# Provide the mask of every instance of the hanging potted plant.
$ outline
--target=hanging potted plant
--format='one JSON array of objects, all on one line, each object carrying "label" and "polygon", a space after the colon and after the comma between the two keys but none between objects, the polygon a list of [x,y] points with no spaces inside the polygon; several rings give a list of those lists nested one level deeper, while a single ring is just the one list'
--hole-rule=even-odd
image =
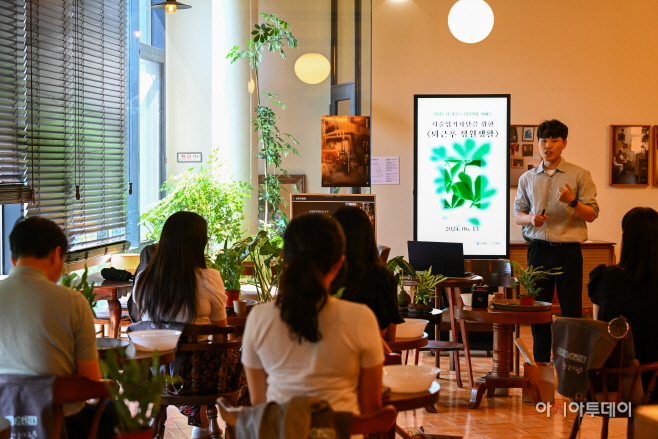
[{"label": "hanging potted plant", "polygon": [[533,306],[535,298],[542,289],[541,287],[537,287],[536,283],[538,280],[545,279],[549,276],[559,275],[563,273],[558,271],[561,267],[552,268],[548,270],[542,270],[542,266],[534,268],[531,264],[526,270],[517,262],[508,260],[507,262],[510,264],[518,280],[519,281],[510,285],[511,286],[521,285],[526,289],[525,293],[520,294],[520,305],[527,306]]},{"label": "hanging potted plant", "polygon": [[207,264],[208,268],[213,268],[219,271],[223,280],[226,294],[228,297],[227,306],[232,306],[234,301],[240,299],[240,278],[244,268],[243,263],[249,255],[246,247],[245,240],[238,241],[228,248],[228,238],[224,242],[223,251],[216,254],[215,259],[207,258]]},{"label": "hanging potted plant", "polygon": [[[150,420],[156,417],[160,408],[160,399],[167,382],[173,382],[174,379],[159,374],[158,352],[154,352],[151,364],[147,362],[138,362],[134,360],[126,360],[112,351],[108,351],[106,360],[101,360],[100,364],[104,378],[117,382],[119,386],[107,386],[115,405],[119,422],[117,429],[117,439],[152,439],[155,433],[155,426],[150,427]],[[130,401],[137,410],[131,414]],[[156,372],[151,376],[151,370]]]},{"label": "hanging potted plant", "polygon": [[431,267],[416,278],[416,289],[414,297],[413,304],[409,306],[409,310],[418,312],[427,311],[431,311],[432,308],[429,304],[429,300],[436,296],[435,289],[436,285],[448,279],[440,274],[432,275],[432,267]]}]

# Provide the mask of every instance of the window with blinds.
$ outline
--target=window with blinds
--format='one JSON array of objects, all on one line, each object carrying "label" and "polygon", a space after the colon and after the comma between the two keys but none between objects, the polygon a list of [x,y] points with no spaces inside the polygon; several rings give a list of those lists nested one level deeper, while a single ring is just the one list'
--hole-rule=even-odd
[{"label": "window with blinds", "polygon": [[42,216],[55,221],[66,233],[73,251],[80,255],[92,249],[94,254],[117,249],[117,242],[125,241],[127,220],[127,69],[127,0],[25,0],[26,33],[25,44],[27,103],[26,121],[25,147],[28,168],[27,181],[35,190],[35,202],[27,207],[28,216]]},{"label": "window with blinds", "polygon": [[30,199],[30,191],[27,185],[27,87],[26,44],[25,37],[27,17],[27,11],[24,1],[13,1],[1,0],[0,5],[0,204],[10,204],[26,202]]}]

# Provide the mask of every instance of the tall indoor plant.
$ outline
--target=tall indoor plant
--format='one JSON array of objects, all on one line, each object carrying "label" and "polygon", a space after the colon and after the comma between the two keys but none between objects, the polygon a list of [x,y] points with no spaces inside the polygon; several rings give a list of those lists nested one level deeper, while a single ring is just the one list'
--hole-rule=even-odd
[{"label": "tall indoor plant", "polygon": [[[245,50],[235,45],[226,57],[233,63],[242,58],[248,58],[255,78],[255,88],[257,100],[257,106],[254,110],[255,116],[252,120],[253,130],[258,132],[258,141],[262,147],[256,156],[264,160],[264,174],[263,189],[259,188],[259,208],[264,210],[265,217],[262,229],[281,236],[282,230],[276,223],[285,225],[286,221],[285,214],[280,210],[279,206],[285,203],[279,180],[279,176],[288,176],[288,172],[282,167],[282,159],[290,152],[299,154],[291,144],[298,144],[297,140],[290,134],[281,132],[277,125],[280,118],[274,110],[275,106],[285,110],[285,105],[278,99],[277,95],[260,89],[260,65],[263,50],[279,53],[285,60],[286,56],[284,49],[286,44],[291,48],[298,48],[298,41],[291,32],[289,23],[279,19],[275,14],[260,13],[264,20],[263,24],[255,24],[251,33],[252,39],[247,41]],[[269,212],[271,204],[273,211]]]}]

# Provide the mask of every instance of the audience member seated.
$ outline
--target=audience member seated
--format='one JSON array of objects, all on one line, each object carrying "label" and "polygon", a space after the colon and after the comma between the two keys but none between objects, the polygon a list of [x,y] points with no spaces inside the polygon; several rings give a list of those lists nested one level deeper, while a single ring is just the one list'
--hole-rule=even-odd
[{"label": "audience member seated", "polygon": [[339,223],[333,218],[316,214],[308,214],[293,219],[285,231],[283,255],[285,266],[280,282],[279,291],[275,301],[254,307],[247,319],[243,341],[242,361],[245,367],[251,400],[254,405],[267,401],[283,403],[298,395],[310,396],[326,400],[334,411],[350,411],[354,413],[370,414],[381,408],[382,373],[384,354],[376,317],[367,306],[331,297],[328,293],[329,286],[340,269],[344,259],[345,240]]},{"label": "audience member seated", "polygon": [[[629,211],[622,220],[622,247],[619,265],[610,266],[600,265],[591,272],[588,288],[591,301],[600,307],[597,319],[608,322],[621,315],[627,319],[633,331],[635,354],[640,364],[644,364],[658,361],[658,319],[655,314],[658,309],[658,212],[651,208],[638,207]],[[642,374],[645,387],[650,374]],[[654,390],[652,400],[658,399],[658,393]]]},{"label": "audience member seated", "polygon": [[[0,368],[0,374],[65,375],[81,375],[97,381],[101,379],[92,310],[84,296],[77,291],[56,284],[63,271],[64,257],[68,248],[67,237],[53,221],[37,217],[18,220],[9,236],[12,268],[7,278],[0,282]],[[93,408],[82,403],[64,406],[66,427],[70,438],[84,437],[93,417]],[[98,438],[110,438],[114,436],[113,428],[119,423],[112,403],[106,403],[98,433]]]},{"label": "audience member seated", "polygon": [[[141,321],[172,322],[226,326],[227,318],[225,306],[227,298],[220,273],[216,269],[207,269],[204,251],[208,240],[206,221],[196,213],[188,212],[177,212],[169,217],[163,227],[158,247],[149,264],[136,278],[133,294]],[[202,393],[217,393],[221,353],[206,350],[202,355],[200,363],[202,367],[200,375]],[[205,407],[179,406],[179,410],[188,418],[188,424],[196,427],[192,432],[192,437],[207,437],[209,424]],[[229,381],[233,379],[244,380],[236,370],[239,363],[239,351],[235,350],[230,361]],[[181,360],[184,364],[180,368],[183,380],[190,380],[191,356]]]},{"label": "audience member seated", "polygon": [[404,323],[404,319],[399,315],[397,297],[397,285],[393,276],[386,268],[380,260],[376,244],[374,229],[366,213],[358,207],[346,206],[335,212],[333,216],[341,225],[346,239],[346,259],[339,273],[331,284],[331,295],[337,294],[343,287],[341,298],[350,301],[365,304],[374,312],[383,336],[389,325],[394,324]]}]

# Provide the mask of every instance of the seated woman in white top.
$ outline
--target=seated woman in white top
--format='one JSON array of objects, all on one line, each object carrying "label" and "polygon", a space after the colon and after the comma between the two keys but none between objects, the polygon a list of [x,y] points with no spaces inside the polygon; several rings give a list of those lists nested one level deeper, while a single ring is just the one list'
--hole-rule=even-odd
[{"label": "seated woman in white top", "polygon": [[365,305],[339,300],[329,296],[328,288],[344,261],[345,242],[341,227],[335,219],[323,215],[309,214],[292,220],[284,235],[284,260],[286,264],[280,282],[276,301],[254,307],[247,320],[243,340],[242,364],[244,363],[252,405],[267,401],[285,402],[297,395],[313,396],[328,401],[333,410],[369,414],[379,409],[382,404],[382,372],[384,356],[377,320],[373,312]]},{"label": "seated woman in white top", "polygon": [[[150,263],[136,279],[134,290],[134,298],[142,321],[191,323],[196,324],[212,324],[226,327],[227,319],[225,306],[227,298],[221,276],[216,269],[207,269],[204,251],[208,240],[206,221],[196,213],[188,212],[177,212],[169,217],[163,227],[158,247]],[[221,364],[215,352],[205,351],[201,359],[201,392],[212,393],[217,391],[217,378]],[[198,407],[182,406],[178,408],[188,417],[188,423],[197,427],[208,427],[206,412]],[[233,353],[231,374],[239,362],[239,352]],[[207,432],[194,430],[193,435],[202,437],[207,436]],[[182,368],[189,373],[190,367]]]}]

